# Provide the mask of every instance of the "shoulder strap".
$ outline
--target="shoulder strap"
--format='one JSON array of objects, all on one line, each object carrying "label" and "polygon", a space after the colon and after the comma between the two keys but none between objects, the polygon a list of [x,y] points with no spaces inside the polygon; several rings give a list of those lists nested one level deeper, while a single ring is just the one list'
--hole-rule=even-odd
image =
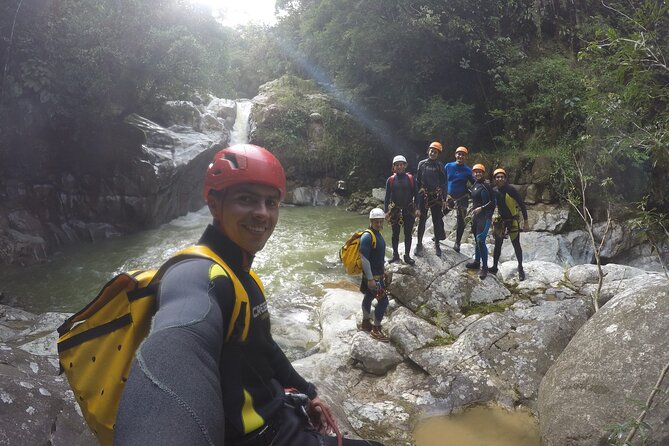
[{"label": "shoulder strap", "polygon": [[375,248],[376,246],[376,238],[374,233],[370,229],[366,229],[363,233],[365,232],[370,234],[372,238],[372,247]]},{"label": "shoulder strap", "polygon": [[[413,191],[414,185],[414,179],[411,173],[405,173],[409,179],[410,185]],[[389,184],[392,189],[397,173],[392,173],[394,174],[389,178]]]},{"label": "shoulder strap", "polygon": [[[237,320],[243,310],[244,318],[243,331],[241,335],[241,339],[246,339],[250,324],[250,318],[251,314],[248,310],[250,303],[248,295],[246,291],[238,278],[224,260],[222,259],[208,247],[203,245],[192,245],[180,251],[161,268],[162,271],[165,266],[169,267],[176,262],[171,263],[174,259],[181,260],[185,257],[200,257],[209,258],[223,268],[233,284],[235,295],[235,302],[231,319],[228,324],[228,329],[226,335],[226,342],[232,337]],[[255,272],[250,271],[250,274],[264,294],[264,287],[260,279]]]}]

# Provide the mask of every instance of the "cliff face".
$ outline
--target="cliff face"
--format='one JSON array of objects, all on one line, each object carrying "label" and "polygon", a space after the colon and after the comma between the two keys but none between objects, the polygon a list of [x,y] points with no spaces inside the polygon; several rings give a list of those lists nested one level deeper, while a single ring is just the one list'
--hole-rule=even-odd
[{"label": "cliff face", "polygon": [[[321,204],[337,201],[332,195],[338,180],[344,180],[349,189],[382,183],[393,153],[378,152],[361,123],[310,82],[290,78],[267,83],[253,100],[253,112],[242,119],[250,120],[251,128],[245,125],[241,141],[234,132],[238,114],[236,101],[217,98],[195,98],[191,101],[168,101],[148,119],[134,114],[127,115],[122,122],[95,122],[94,127],[80,122],[52,122],[35,107],[29,107],[14,116],[15,131],[0,134],[0,263],[26,265],[46,260],[54,246],[78,240],[97,240],[156,226],[205,205],[201,196],[203,172],[220,145],[246,141],[267,147],[278,156],[286,168],[290,192],[287,202]],[[366,175],[352,175],[357,165]],[[304,194],[325,193],[325,197],[308,197]]]},{"label": "cliff face", "polygon": [[235,102],[210,102],[212,107],[181,102],[167,103],[160,117],[165,127],[136,115],[128,115],[122,123],[113,123],[83,130],[79,140],[82,145],[76,157],[72,151],[57,147],[58,141],[40,136],[26,136],[22,139],[25,149],[13,159],[6,146],[3,158],[7,159],[0,182],[0,263],[29,264],[45,260],[54,246],[78,240],[95,240],[156,226],[204,205],[201,193],[204,172],[219,144],[227,144],[234,119]]}]

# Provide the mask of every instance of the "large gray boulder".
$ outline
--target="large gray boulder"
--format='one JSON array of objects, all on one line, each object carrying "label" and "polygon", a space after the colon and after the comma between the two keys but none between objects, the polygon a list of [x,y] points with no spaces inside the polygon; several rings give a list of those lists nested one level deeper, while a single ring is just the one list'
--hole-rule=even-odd
[{"label": "large gray boulder", "polygon": [[[606,445],[610,427],[613,423],[624,423],[636,419],[642,409],[633,401],[645,401],[655,385],[661,370],[669,360],[669,337],[666,332],[669,325],[669,282],[661,275],[646,275],[642,283],[618,293],[591,318],[573,338],[541,382],[538,404],[543,444],[547,446]],[[669,410],[666,405],[666,395],[659,394],[645,418],[651,429],[648,433],[647,445],[669,445]],[[669,375],[658,387],[665,390],[669,384]],[[635,444],[642,444],[637,436]]]},{"label": "large gray boulder", "polygon": [[98,444],[93,435],[87,427],[64,375],[58,375],[59,368],[55,353],[55,344],[56,336],[54,329],[65,319],[66,315],[57,313],[47,313],[38,316],[28,312],[0,305],[0,389],[0,444],[47,444],[55,446],[90,446]]},{"label": "large gray boulder", "polygon": [[411,352],[408,357],[431,376],[437,382],[431,394],[439,400],[444,411],[452,411],[482,401],[499,403],[511,408],[520,403],[534,408],[540,382],[544,374],[558,357],[573,335],[588,318],[588,305],[581,299],[566,299],[561,301],[540,300],[537,305],[527,301],[520,301],[510,307],[507,311],[492,313],[479,318],[467,326],[452,345],[428,347]]},{"label": "large gray boulder", "polygon": [[395,263],[387,269],[393,272],[393,283],[388,287],[393,296],[406,307],[424,317],[434,318],[454,313],[472,304],[481,303],[490,303],[508,298],[511,294],[506,287],[492,276],[485,280],[481,280],[474,272],[467,270],[464,265],[468,260],[466,256],[449,249],[442,249],[441,257],[436,256],[432,247],[425,243],[426,246],[421,257],[415,256],[416,266],[411,266]]}]

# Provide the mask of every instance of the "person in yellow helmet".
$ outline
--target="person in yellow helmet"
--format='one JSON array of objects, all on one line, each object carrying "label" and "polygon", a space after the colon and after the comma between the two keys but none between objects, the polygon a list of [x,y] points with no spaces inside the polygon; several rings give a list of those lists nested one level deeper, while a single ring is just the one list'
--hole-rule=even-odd
[{"label": "person in yellow helmet", "polygon": [[439,241],[444,239],[445,235],[443,220],[443,205],[445,198],[445,174],[442,166],[438,161],[438,157],[443,149],[442,144],[436,141],[431,143],[427,151],[428,158],[419,162],[416,175],[417,201],[417,206],[416,215],[419,219],[418,225],[417,244],[414,253],[418,256],[422,255],[423,249],[422,240],[424,235],[428,211],[431,212],[435,239],[435,254],[441,257],[441,252]]},{"label": "person in yellow helmet", "polygon": [[521,229],[519,219],[522,213],[523,221],[522,231],[529,231],[528,216],[526,207],[521,195],[516,188],[508,184],[506,171],[502,168],[498,168],[493,173],[493,178],[495,182],[495,189],[498,215],[493,221],[493,234],[495,242],[493,254],[493,266],[488,270],[493,274],[498,273],[498,264],[505,236],[508,236],[511,240],[518,264],[518,271],[519,281],[525,280],[525,273],[523,267],[523,255],[520,243],[520,231]]}]

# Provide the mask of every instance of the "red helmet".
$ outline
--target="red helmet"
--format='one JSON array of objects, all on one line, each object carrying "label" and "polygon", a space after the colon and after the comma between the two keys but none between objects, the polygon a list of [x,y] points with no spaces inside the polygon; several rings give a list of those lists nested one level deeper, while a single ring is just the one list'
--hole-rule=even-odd
[{"label": "red helmet", "polygon": [[278,188],[282,200],[286,193],[286,182],[284,169],[279,161],[272,153],[261,147],[248,144],[239,144],[224,149],[215,154],[213,161],[208,168],[204,183],[204,197],[206,201],[210,190],[221,190],[234,185],[245,183],[252,183],[265,185]]}]

